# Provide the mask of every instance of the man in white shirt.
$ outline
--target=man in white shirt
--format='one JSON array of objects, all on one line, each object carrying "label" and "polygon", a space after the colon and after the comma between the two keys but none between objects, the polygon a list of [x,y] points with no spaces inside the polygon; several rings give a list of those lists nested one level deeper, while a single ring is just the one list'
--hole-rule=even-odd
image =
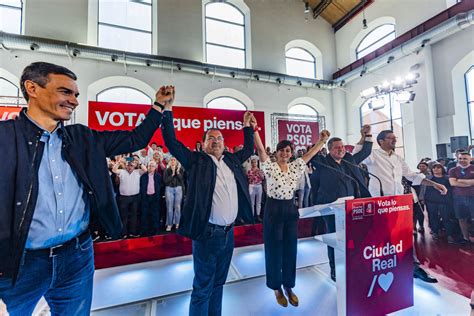
[{"label": "man in white shirt", "polygon": [[[432,181],[425,178],[425,175],[413,172],[402,157],[395,153],[395,149],[397,138],[391,130],[382,130],[377,137],[377,142],[380,147],[373,149],[371,155],[361,162],[367,165],[368,171],[378,177],[381,181],[382,189],[377,179],[372,176],[369,183],[369,191],[373,197],[381,196],[381,190],[386,195],[399,195],[404,193],[402,182],[403,176],[409,180],[415,185],[423,184],[428,186],[432,186],[444,194],[448,192],[445,186]],[[415,268],[414,273],[414,277],[430,283],[437,283],[436,279],[430,276],[420,267],[416,256],[414,247]]]},{"label": "man in white shirt", "polygon": [[[138,237],[137,226],[138,211],[140,200],[140,176],[146,172],[147,170],[144,165],[140,165],[140,169],[136,169],[137,163],[136,161],[124,161],[123,159],[113,167],[112,172],[118,175],[119,179],[119,194],[117,197],[117,202],[123,226],[123,231],[122,233],[124,238],[129,237]],[[125,163],[125,169],[119,169],[120,163]]]},{"label": "man in white shirt", "polygon": [[235,153],[224,152],[225,144],[223,135],[219,129],[210,129],[205,132],[203,138],[203,151],[199,152],[190,150],[176,139],[173,122],[172,104],[174,97],[173,90],[173,98],[164,105],[162,130],[165,143],[170,152],[182,165],[188,174],[187,196],[182,211],[178,232],[182,235],[193,239],[193,251],[194,277],[190,303],[189,315],[221,315],[222,305],[223,286],[226,281],[234,247],[233,225],[237,217],[241,218],[248,223],[252,223],[253,219],[247,179],[241,164],[250,157],[254,149],[253,135],[254,131],[250,126],[251,114],[247,112],[244,116],[244,148]]}]

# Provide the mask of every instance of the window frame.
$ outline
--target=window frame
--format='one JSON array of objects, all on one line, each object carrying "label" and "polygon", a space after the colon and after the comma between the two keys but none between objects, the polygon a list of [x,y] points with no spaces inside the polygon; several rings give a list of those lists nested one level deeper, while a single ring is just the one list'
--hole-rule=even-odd
[{"label": "window frame", "polygon": [[297,103],[288,108],[287,112],[288,112],[289,115],[297,114],[298,115],[308,115],[310,114],[294,113],[290,113],[290,110],[295,107],[299,105],[303,105],[309,108],[315,112],[317,114],[315,115],[310,115],[313,116],[319,117],[320,115],[319,111],[312,106],[306,103],[300,102],[301,103]]},{"label": "window frame", "polygon": [[[238,7],[232,3],[228,2],[218,2],[218,3],[231,6],[239,12],[242,16],[243,20],[243,24],[238,23],[212,17],[207,17],[207,6],[217,2],[208,2],[204,4],[203,12],[204,24],[203,32],[204,44],[204,54],[203,58],[205,63],[209,63],[208,60],[208,44],[214,46],[223,48],[231,50],[243,51],[244,55],[244,65],[243,69],[245,69],[249,66],[247,54],[248,54],[247,29],[246,14]],[[216,43],[208,42],[207,37],[207,21],[208,19],[219,22],[242,27],[243,29],[243,39],[244,49],[240,48]]]},{"label": "window frame", "polygon": [[[150,1],[150,3],[146,3],[141,1],[127,0],[128,2],[132,2],[137,3],[141,5],[150,6],[150,31],[146,31],[141,29],[119,25],[109,23],[100,21],[100,1],[106,1],[104,0],[96,0],[97,10],[96,38],[96,45],[99,47],[104,47],[100,45],[100,25],[108,26],[109,27],[124,30],[142,33],[146,34],[150,34],[150,53],[148,54],[153,54],[154,48],[154,42],[153,38],[154,30],[154,16],[153,11],[154,5],[154,1]],[[140,53],[145,53],[143,52],[137,52]],[[111,48],[114,49],[116,48]]]},{"label": "window frame", "polygon": [[23,9],[24,5],[24,0],[20,0],[21,6],[19,7],[4,4],[0,2],[0,8],[5,8],[17,10],[20,10],[20,29],[18,34],[22,35],[24,32],[23,13],[24,13]]},{"label": "window frame", "polygon": [[221,95],[223,96],[218,96],[210,100],[206,103],[205,108],[211,109],[229,110],[234,110],[236,109],[220,108],[209,108],[208,105],[208,104],[217,99],[224,98],[232,99],[236,101],[242,105],[245,108],[241,110],[243,111],[247,111],[248,109],[248,107],[240,100],[234,97],[225,95]]},{"label": "window frame", "polygon": [[474,91],[470,91],[469,89],[469,85],[468,74],[472,72],[472,77],[474,81],[474,64],[470,66],[468,70],[464,73],[464,80],[465,86],[466,100],[468,116],[468,123],[471,141],[471,143],[474,143],[474,110]]},{"label": "window frame", "polygon": [[[392,23],[384,23],[379,25],[366,34],[359,42],[355,49],[356,60],[360,59],[376,50],[376,49],[373,50],[363,56],[359,57],[360,53],[367,50],[371,47],[378,43],[382,40],[393,34],[395,37],[393,38],[396,38],[396,25]],[[363,49],[359,51],[359,48],[366,38],[375,31],[381,27],[386,26],[384,25],[389,25],[393,26],[393,30],[382,37],[380,37],[369,45]]]},{"label": "window frame", "polygon": [[[288,64],[286,63],[287,59],[289,59],[308,63],[312,63],[313,65],[313,77],[301,77],[304,78],[317,79],[317,74],[316,57],[308,50],[302,47],[290,47],[292,48],[287,49],[285,53],[285,66]],[[310,61],[292,57],[288,57],[287,55],[288,51],[292,50],[293,49],[299,49],[304,51],[309,54],[312,58],[313,60],[312,62]],[[286,73],[289,74],[288,70],[288,66],[286,69]],[[302,76],[297,76],[300,77]]]},{"label": "window frame", "polygon": [[[114,86],[108,87],[96,93],[95,97],[95,101],[98,102],[112,102],[110,101],[100,101],[98,98],[99,95],[107,91],[115,89],[124,88],[133,90],[137,91],[141,93],[145,96],[150,99],[150,105],[154,104],[153,103],[153,98],[149,97],[146,93],[134,87],[128,86],[121,85],[117,86]],[[149,103],[145,104],[148,105],[148,104]]]},{"label": "window frame", "polygon": [[[404,136],[405,136],[403,124],[402,104],[401,104],[395,100],[396,93],[391,92],[383,95],[383,97],[388,97],[388,105],[386,102],[384,107],[389,106],[389,111],[390,115],[389,119],[378,121],[374,123],[368,123],[371,127],[382,124],[390,123],[390,129],[394,132],[394,121],[400,121],[401,131],[402,135],[396,135],[398,138],[403,140],[403,146],[396,146],[395,149],[402,148],[403,152],[403,156],[405,156],[405,149],[406,145]],[[364,124],[364,117],[362,109],[372,98],[365,100],[359,108],[360,122],[361,128]],[[400,110],[400,116],[394,118],[394,109],[395,103],[398,103]],[[373,112],[381,110],[380,108],[376,110],[370,110]]]}]

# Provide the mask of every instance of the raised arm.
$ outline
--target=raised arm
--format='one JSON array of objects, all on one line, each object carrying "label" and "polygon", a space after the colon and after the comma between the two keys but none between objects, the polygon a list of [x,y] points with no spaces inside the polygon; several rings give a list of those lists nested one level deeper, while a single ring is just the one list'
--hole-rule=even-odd
[{"label": "raised arm", "polygon": [[308,163],[321,149],[326,143],[330,136],[330,132],[326,130],[322,130],[324,131],[321,131],[319,139],[317,143],[307,151],[307,153],[302,156],[302,160],[303,159],[305,163]]},{"label": "raised arm", "polygon": [[[166,146],[169,150],[172,155],[182,164],[185,169],[189,168],[192,162],[193,156],[193,152],[190,150],[183,144],[176,139],[176,136],[173,123],[172,102],[167,102],[164,106],[163,115],[163,119],[162,132],[164,141]],[[174,97],[174,86],[172,93]]]},{"label": "raised arm", "polygon": [[250,124],[252,128],[254,131],[254,140],[257,151],[257,153],[261,162],[267,161],[268,157],[266,151],[259,134],[258,129],[256,118],[252,115],[250,119]]},{"label": "raised arm", "polygon": [[362,145],[361,149],[353,152],[353,157],[355,161],[356,164],[359,164],[371,155],[373,144],[372,140],[371,127],[370,125],[363,125],[360,131],[361,137],[359,141],[356,146],[360,147]]},{"label": "raised arm", "polygon": [[[141,124],[131,131],[92,131],[95,135],[97,141],[101,143],[107,157],[130,152],[134,152],[147,146],[156,130],[160,127],[162,120],[161,110],[159,106],[154,105]],[[156,100],[158,104],[166,104],[174,101],[174,87],[170,86],[163,86],[156,92]]]},{"label": "raised arm", "polygon": [[244,125],[243,131],[244,133],[244,146],[241,150],[234,154],[242,164],[244,162],[253,154],[254,144],[254,132],[252,128],[251,127],[250,121],[253,116],[250,112],[245,112],[243,121]]}]

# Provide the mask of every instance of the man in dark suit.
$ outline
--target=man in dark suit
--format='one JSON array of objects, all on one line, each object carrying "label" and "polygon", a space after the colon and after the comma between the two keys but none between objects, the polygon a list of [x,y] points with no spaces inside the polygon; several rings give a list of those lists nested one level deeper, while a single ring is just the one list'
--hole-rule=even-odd
[{"label": "man in dark suit", "polygon": [[[147,168],[147,173],[143,174],[140,178],[141,215],[140,217],[141,235],[143,236],[158,234],[160,223],[160,192],[162,180],[161,176],[157,171],[157,166],[155,161],[149,161]],[[151,227],[149,219],[151,216]]]},{"label": "man in dark suit", "polygon": [[237,217],[248,223],[252,223],[253,219],[247,179],[241,164],[246,161],[252,154],[254,146],[253,136],[254,132],[250,125],[251,114],[247,112],[244,116],[244,148],[235,153],[224,152],[224,137],[219,129],[208,129],[203,136],[203,152],[192,151],[176,139],[173,123],[172,109],[171,104],[167,102],[163,115],[163,136],[166,146],[174,157],[182,164],[188,175],[187,197],[184,204],[178,232],[182,235],[193,239],[193,260],[195,273],[189,311],[189,315],[220,315],[222,308],[222,292],[227,276],[234,247],[233,225]]},{"label": "man in dark suit", "polygon": [[[311,193],[315,204],[325,204],[335,202],[339,197],[353,196],[356,198],[367,197],[371,197],[361,170],[356,166],[367,157],[370,155],[372,148],[372,140],[370,132],[371,129],[369,125],[364,125],[361,130],[361,137],[359,144],[363,145],[362,150],[353,155],[347,152],[343,142],[340,138],[334,137],[328,141],[328,156],[319,155],[311,160],[311,164],[317,168],[311,177]],[[328,246],[328,254],[331,271],[331,278],[335,281],[335,272],[334,249]],[[332,215],[325,217],[328,232],[335,232],[335,217]]]}]

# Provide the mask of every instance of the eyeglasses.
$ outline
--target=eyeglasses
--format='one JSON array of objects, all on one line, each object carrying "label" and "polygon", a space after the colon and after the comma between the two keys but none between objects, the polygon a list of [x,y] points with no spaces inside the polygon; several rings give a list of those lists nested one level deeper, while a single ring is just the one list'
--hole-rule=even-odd
[{"label": "eyeglasses", "polygon": [[218,142],[223,142],[224,140],[225,139],[221,136],[216,137],[212,136],[208,136],[210,137],[207,137],[207,141]]},{"label": "eyeglasses", "polygon": [[393,137],[385,137],[386,140],[397,140],[397,137],[395,136],[391,136]]},{"label": "eyeglasses", "polygon": [[463,177],[466,173],[465,170],[466,169],[461,168],[460,173]]}]

